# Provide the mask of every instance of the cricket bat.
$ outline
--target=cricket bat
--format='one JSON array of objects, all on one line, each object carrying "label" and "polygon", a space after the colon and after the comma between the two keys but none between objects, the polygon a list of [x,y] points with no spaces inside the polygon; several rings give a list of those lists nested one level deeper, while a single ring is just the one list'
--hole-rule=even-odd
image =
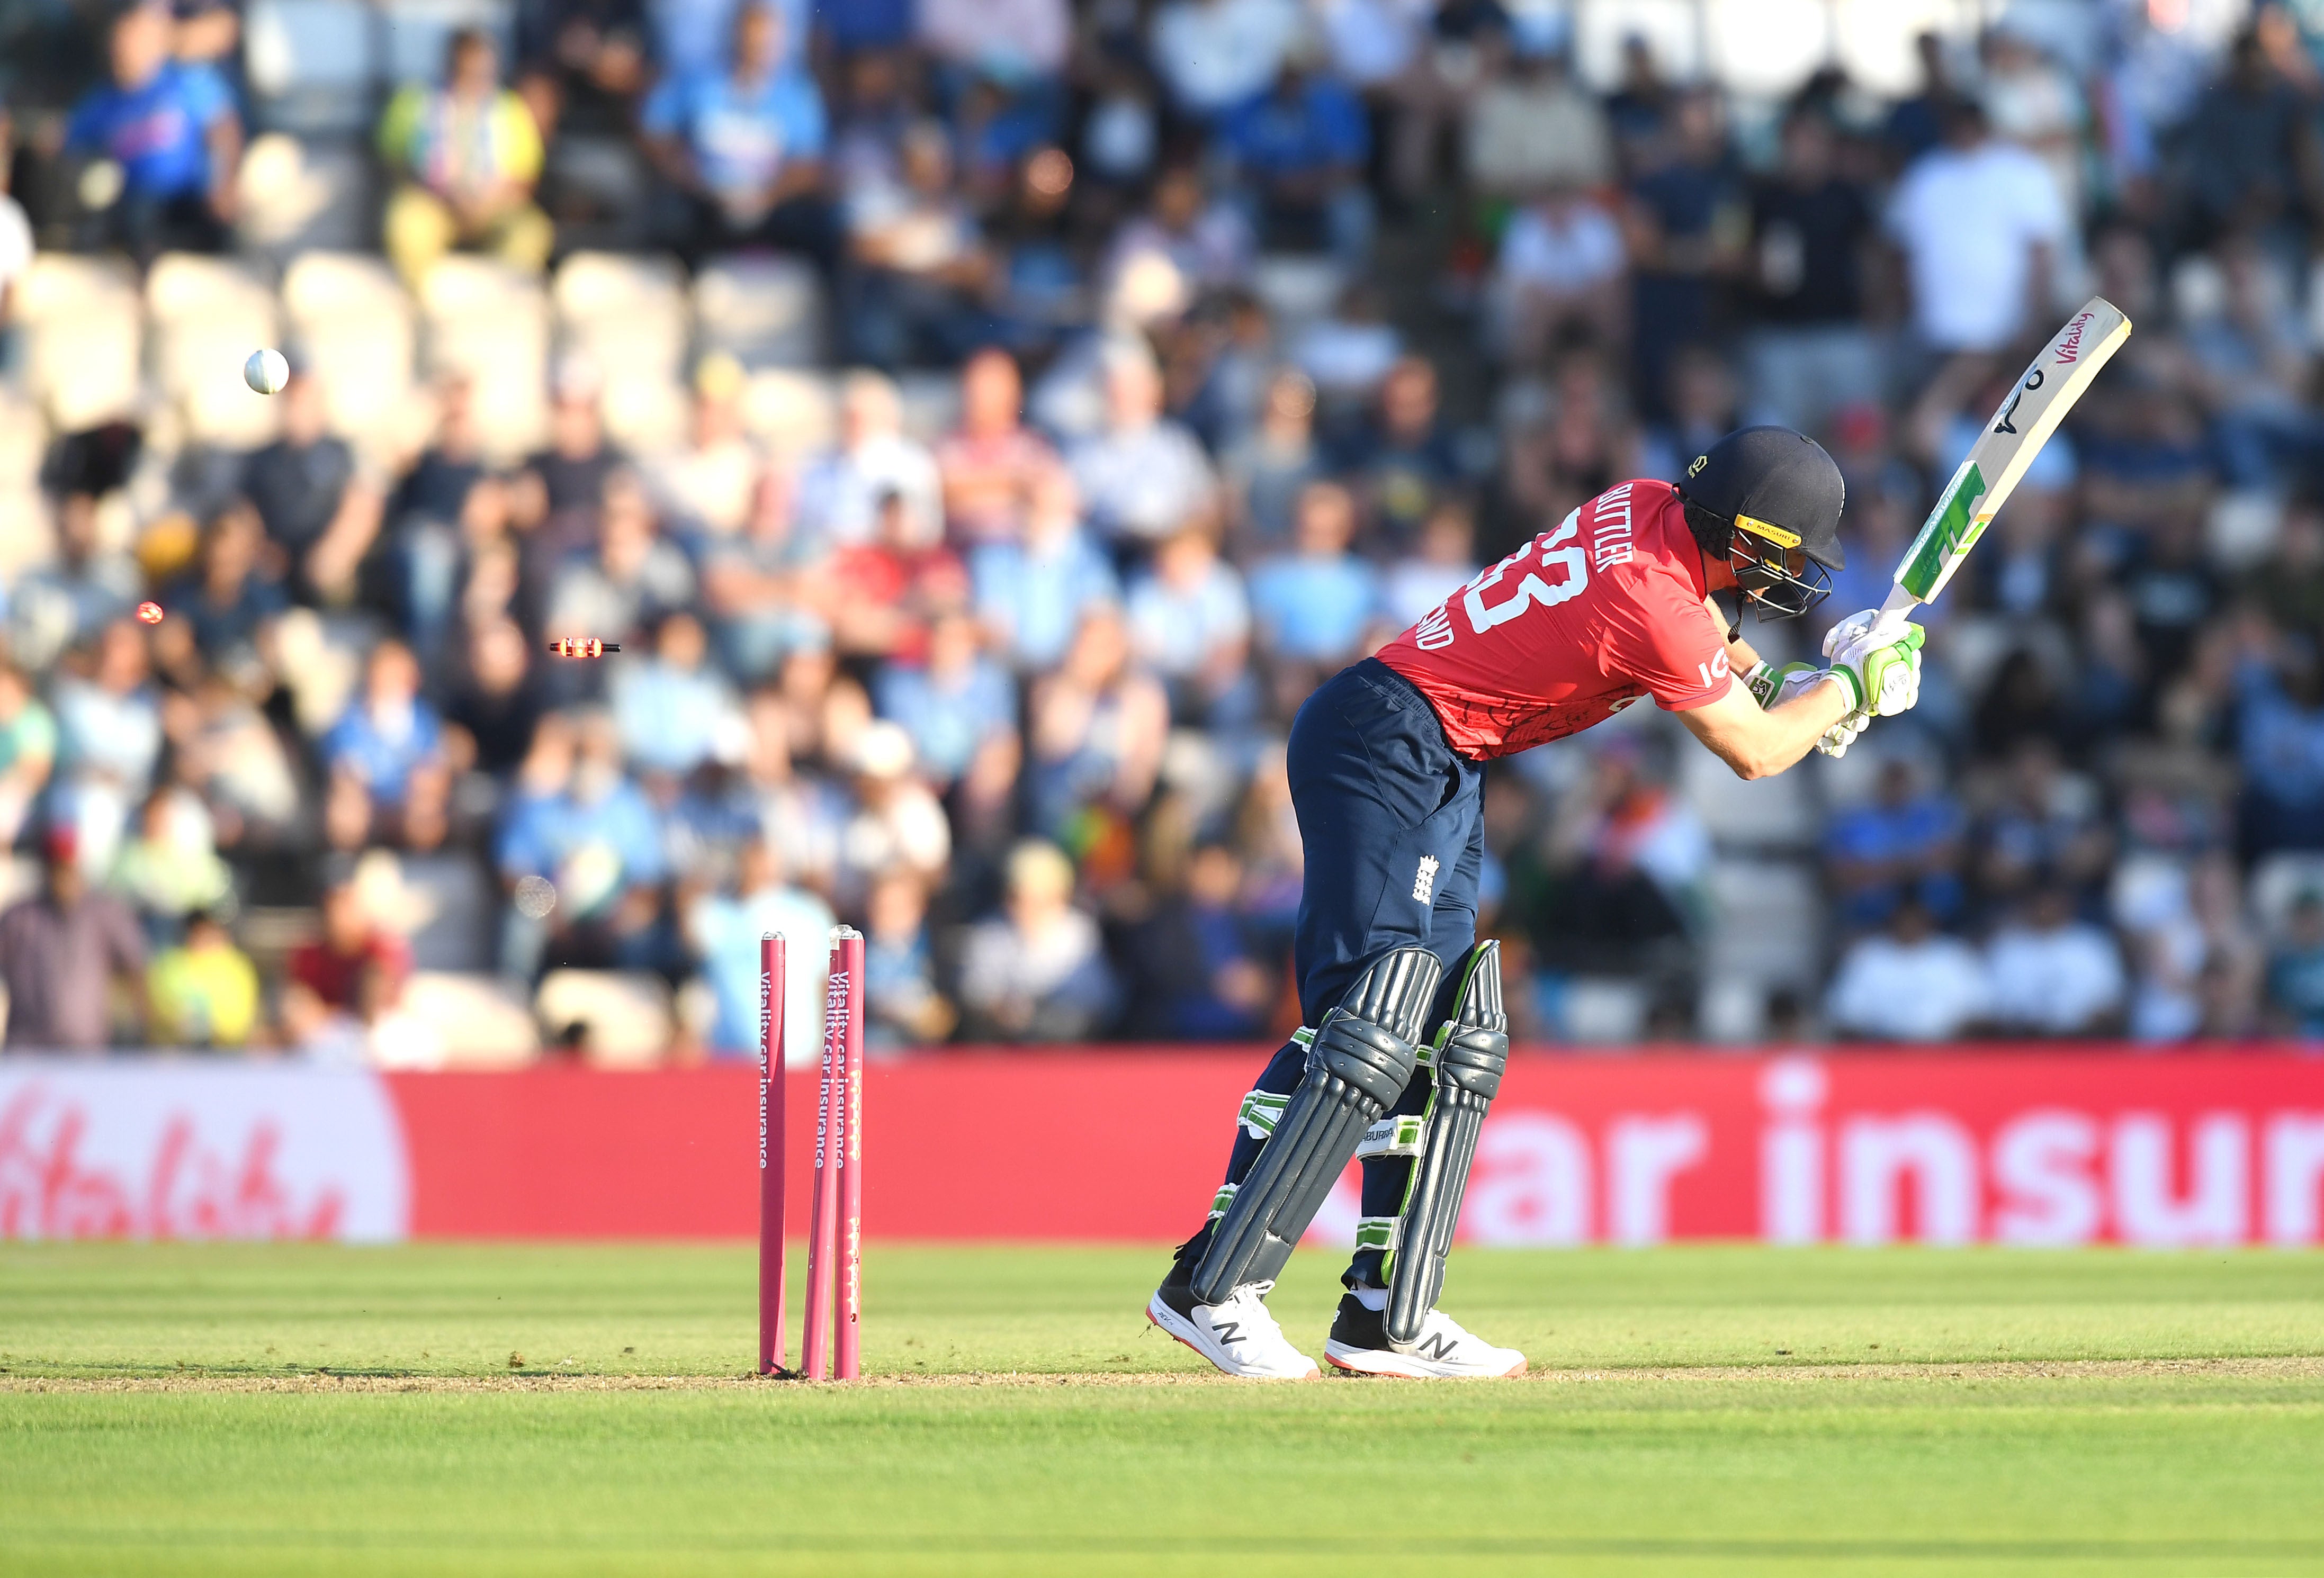
[{"label": "cricket bat", "polygon": [[1878,625],[1903,626],[1915,607],[1935,600],[2015,489],[2033,460],[2112,355],[2128,338],[2134,327],[2125,314],[2108,301],[2095,296],[2078,310],[2026,369],[1947,484],[1895,572],[1894,586],[1879,611]]}]

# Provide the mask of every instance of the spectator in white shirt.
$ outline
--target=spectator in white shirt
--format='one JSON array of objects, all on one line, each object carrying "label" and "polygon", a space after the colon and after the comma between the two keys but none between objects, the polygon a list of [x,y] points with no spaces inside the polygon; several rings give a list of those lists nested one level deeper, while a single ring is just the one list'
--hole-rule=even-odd
[{"label": "spectator in white shirt", "polygon": [[1245,284],[1256,257],[1256,243],[1248,219],[1231,204],[1213,199],[1198,167],[1179,163],[1162,172],[1146,212],[1124,224],[1109,252],[1108,275],[1117,278],[1139,257],[1154,252],[1167,258],[1188,290]]},{"label": "spectator in white shirt", "polygon": [[729,538],[740,531],[749,518],[766,458],[744,430],[742,408],[747,375],[740,362],[725,353],[715,353],[705,358],[696,370],[692,416],[686,445],[647,460],[642,467],[649,491],[664,518],[687,529]]},{"label": "spectator in white shirt", "polygon": [[1295,0],[1168,0],[1153,16],[1150,42],[1152,62],[1173,98],[1182,109],[1204,117],[1217,116],[1259,95],[1273,83],[1284,60],[1302,32],[1303,18]]},{"label": "spectator in white shirt", "polygon": [[2061,884],[2039,889],[2018,921],[1997,931],[1987,948],[1987,968],[1991,987],[1991,1016],[2000,1029],[2034,1035],[2066,1037],[2089,1035],[2118,1027],[2126,986],[2120,953],[2107,931],[2076,917],[2071,890]]},{"label": "spectator in white shirt", "polygon": [[1505,73],[1489,77],[1471,98],[1462,130],[1465,163],[1471,184],[1482,193],[1520,201],[1553,184],[1582,188],[1603,186],[1614,173],[1611,134],[1598,97],[1573,78],[1563,51],[1518,44]]},{"label": "spectator in white shirt", "polygon": [[1998,351],[2032,319],[2046,320],[2054,265],[2068,235],[2069,216],[2052,175],[2034,154],[1991,137],[1984,110],[1972,101],[1960,100],[1947,108],[1945,142],[1910,167],[1898,184],[1886,217],[1887,232],[1904,253],[1917,335],[1927,348],[1943,353]]},{"label": "spectator in white shirt", "polygon": [[943,521],[940,474],[931,453],[902,434],[901,400],[894,382],[877,372],[857,372],[844,381],[840,400],[840,445],[808,465],[799,483],[798,512],[801,527],[823,546],[855,546],[870,542],[875,535],[881,500],[891,492],[901,497],[916,543],[929,544],[940,539]]},{"label": "spectator in white shirt", "polygon": [[1142,344],[1109,347],[1104,354],[1105,422],[1100,430],[1071,449],[1068,463],[1084,498],[1087,519],[1102,539],[1117,546],[1157,541],[1192,516],[1206,512],[1213,500],[1215,479],[1207,457],[1189,430],[1163,416],[1164,388],[1160,372]]},{"label": "spectator in white shirt", "polygon": [[1075,878],[1073,867],[1061,849],[1040,839],[1028,839],[1017,846],[1008,863],[1008,896],[1002,913],[968,930],[961,949],[960,995],[973,1036],[1024,1041],[1070,1041],[1086,1037],[1100,1029],[1113,1003],[1114,988],[1095,922],[1072,903]]},{"label": "spectator in white shirt", "polygon": [[1860,939],[1845,953],[1827,998],[1827,1016],[1836,1031],[1853,1039],[1897,1041],[1941,1041],[1957,1038],[1987,1016],[1991,1001],[1991,986],[1983,959],[1967,942],[1938,932],[1933,916],[1916,900],[1908,898],[1893,912],[1887,931]]},{"label": "spectator in white shirt", "polygon": [[1518,366],[1536,362],[1570,326],[1601,342],[1618,342],[1627,313],[1626,249],[1619,224],[1607,209],[1582,188],[1569,184],[1552,187],[1512,216],[1499,249],[1495,283],[1499,333],[1494,335]]}]

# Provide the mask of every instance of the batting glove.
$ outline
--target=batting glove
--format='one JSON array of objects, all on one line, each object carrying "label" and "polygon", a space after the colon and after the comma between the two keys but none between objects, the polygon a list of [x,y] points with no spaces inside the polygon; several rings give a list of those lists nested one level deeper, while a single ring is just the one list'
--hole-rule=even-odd
[{"label": "batting glove", "polygon": [[1877,626],[1832,643],[1831,673],[1851,691],[1850,714],[1861,712],[1868,717],[1891,716],[1909,710],[1917,701],[1920,686],[1921,649],[1925,635],[1921,627],[1907,623],[1899,628]]}]

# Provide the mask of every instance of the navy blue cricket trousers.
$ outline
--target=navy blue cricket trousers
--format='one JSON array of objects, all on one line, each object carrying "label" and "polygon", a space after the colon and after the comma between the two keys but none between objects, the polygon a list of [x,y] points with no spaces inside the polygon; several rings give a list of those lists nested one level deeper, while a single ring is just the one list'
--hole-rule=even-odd
[{"label": "navy blue cricket trousers", "polygon": [[[1286,750],[1289,784],[1305,848],[1305,876],[1294,950],[1305,1024],[1314,1026],[1342,998],[1369,962],[1393,948],[1427,946],[1451,968],[1474,940],[1482,853],[1481,768],[1453,752],[1432,708],[1408,682],[1376,659],[1366,659],[1340,673],[1313,693],[1295,720]],[[1390,1220],[1400,1207],[1412,1162],[1403,1158],[1367,1158],[1362,1166],[1361,1215],[1370,1223]],[[1275,1053],[1254,1084],[1253,1096],[1288,1095],[1304,1077],[1305,1047],[1296,1040]],[[1225,1182],[1237,1188],[1255,1163],[1271,1124],[1256,1122],[1248,1098],[1229,1159]],[[1381,1251],[1359,1248],[1342,1280],[1350,1288],[1383,1286]],[[1222,1189],[1203,1227],[1179,1251],[1185,1266],[1199,1264],[1229,1195]],[[1430,1080],[1424,1069],[1392,1109],[1400,1114],[1423,1111]]]},{"label": "navy blue cricket trousers", "polygon": [[1289,734],[1286,770],[1305,851],[1304,885],[1294,944],[1304,1023],[1314,1026],[1339,1001],[1370,961],[1391,949],[1418,945],[1432,949],[1450,969],[1474,940],[1482,858],[1481,768],[1452,750],[1434,710],[1410,683],[1376,658],[1366,658],[1327,681],[1302,706]]}]

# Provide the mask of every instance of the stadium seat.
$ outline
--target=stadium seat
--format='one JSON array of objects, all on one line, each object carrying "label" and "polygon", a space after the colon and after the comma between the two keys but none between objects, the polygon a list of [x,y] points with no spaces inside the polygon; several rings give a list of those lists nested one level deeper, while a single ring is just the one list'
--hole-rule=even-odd
[{"label": "stadium seat", "polygon": [[254,139],[246,151],[236,180],[241,206],[236,227],[243,247],[284,261],[318,248],[341,249],[360,246],[376,221],[378,200],[372,162],[360,145],[347,140],[300,140],[284,132],[269,132]]},{"label": "stadium seat", "polygon": [[682,440],[687,408],[683,382],[691,316],[680,268],[675,259],[584,252],[569,257],[558,271],[551,289],[558,351],[586,354],[605,381],[604,415],[610,435],[635,453],[651,453]]},{"label": "stadium seat", "polygon": [[31,488],[36,482],[49,437],[42,413],[27,395],[4,383],[0,383],[0,495],[19,488]]},{"label": "stadium seat", "polygon": [[13,309],[20,330],[24,383],[29,394],[47,413],[53,429],[68,432],[137,412],[141,404],[143,307],[134,273],[125,260],[46,252],[37,255],[14,289]]},{"label": "stadium seat", "polygon": [[539,280],[487,259],[455,253],[436,265],[427,277],[422,302],[428,372],[434,375],[458,370],[473,381],[480,441],[496,461],[512,461],[540,444],[545,427],[545,376],[549,344],[549,301]]},{"label": "stadium seat", "polygon": [[959,380],[954,372],[921,371],[902,372],[898,379],[903,433],[923,445],[932,445],[957,424],[960,406]]},{"label": "stadium seat", "polygon": [[752,375],[745,388],[742,408],[744,426],[751,435],[779,456],[801,457],[831,444],[835,433],[835,403],[830,382],[819,374],[773,368]]},{"label": "stadium seat", "polygon": [[291,693],[293,714],[300,729],[310,737],[318,737],[340,717],[360,678],[363,658],[371,643],[346,627],[335,627],[309,608],[291,608],[276,621],[277,664]]},{"label": "stadium seat", "polygon": [[1559,995],[1562,1040],[1582,1046],[1618,1046],[1636,1043],[1643,1031],[1648,1009],[1647,989],[1641,982],[1627,977],[1577,977],[1568,981]]},{"label": "stadium seat", "polygon": [[1767,996],[1765,984],[1752,977],[1735,974],[1714,974],[1705,981],[1698,1001],[1697,1022],[1700,1033],[1707,1041],[1723,1045],[1742,1045],[1756,1041],[1766,1029]]},{"label": "stadium seat", "polygon": [[[21,573],[48,563],[55,554],[54,529],[48,505],[34,485],[28,482],[0,483],[0,583],[13,583]],[[37,421],[31,426],[37,431]]]},{"label": "stadium seat", "polygon": [[47,502],[30,482],[0,483],[0,583],[12,583],[20,574],[50,562],[55,552],[54,533]]},{"label": "stadium seat", "polygon": [[770,367],[810,367],[817,363],[823,345],[819,326],[825,313],[820,283],[812,267],[800,260],[777,256],[724,257],[703,269],[695,281],[694,300],[701,350],[728,352],[752,371]]},{"label": "stadium seat", "polygon": [[0,855],[0,910],[37,893],[42,886],[42,876],[40,860],[34,855]]},{"label": "stadium seat", "polygon": [[413,385],[415,328],[412,304],[383,261],[356,252],[303,252],[285,272],[281,294],[295,342],[321,380],[333,428],[366,447],[392,445],[426,417]]},{"label": "stadium seat", "polygon": [[255,269],[240,260],[172,253],[158,258],[148,273],[145,290],[151,353],[148,360],[165,398],[183,414],[187,437],[244,449],[267,442],[277,427],[278,407],[244,384],[239,369],[251,351],[279,340],[275,292]]},{"label": "stadium seat", "polygon": [[496,950],[499,891],[475,858],[465,851],[441,851],[432,854],[405,853],[397,858],[401,886],[413,900],[417,922],[408,937],[416,966],[425,969],[474,971],[490,968]]},{"label": "stadium seat", "polygon": [[1711,977],[1747,977],[1766,986],[1812,986],[1822,969],[1823,905],[1815,870],[1808,860],[1721,856],[1713,860],[1709,883],[1714,919],[1710,929],[1707,962]]},{"label": "stadium seat", "polygon": [[534,1005],[545,1041],[554,1044],[577,1027],[581,1049],[590,1063],[603,1067],[646,1067],[660,1063],[670,1044],[675,1020],[669,991],[659,977],[645,972],[563,969],[550,971],[542,980]]},{"label": "stadium seat", "polygon": [[561,324],[592,324],[627,314],[643,313],[682,319],[687,308],[684,281],[679,264],[672,258],[584,251],[568,256],[557,271],[552,293]]},{"label": "stadium seat", "polygon": [[443,1067],[475,1069],[521,1066],[536,1057],[540,1043],[535,1023],[521,986],[495,975],[421,968],[408,980],[398,1008],[429,1027],[441,1042]]},{"label": "stadium seat", "polygon": [[1329,314],[1340,297],[1346,282],[1343,269],[1331,258],[1301,254],[1268,254],[1259,259],[1253,270],[1252,289],[1275,321],[1279,335],[1286,340],[1301,328]]},{"label": "stadium seat", "polygon": [[1680,790],[1722,849],[1802,849],[1812,843],[1818,827],[1818,799],[1803,781],[1789,778],[1745,781],[1709,751],[1682,748],[1676,754]]}]

